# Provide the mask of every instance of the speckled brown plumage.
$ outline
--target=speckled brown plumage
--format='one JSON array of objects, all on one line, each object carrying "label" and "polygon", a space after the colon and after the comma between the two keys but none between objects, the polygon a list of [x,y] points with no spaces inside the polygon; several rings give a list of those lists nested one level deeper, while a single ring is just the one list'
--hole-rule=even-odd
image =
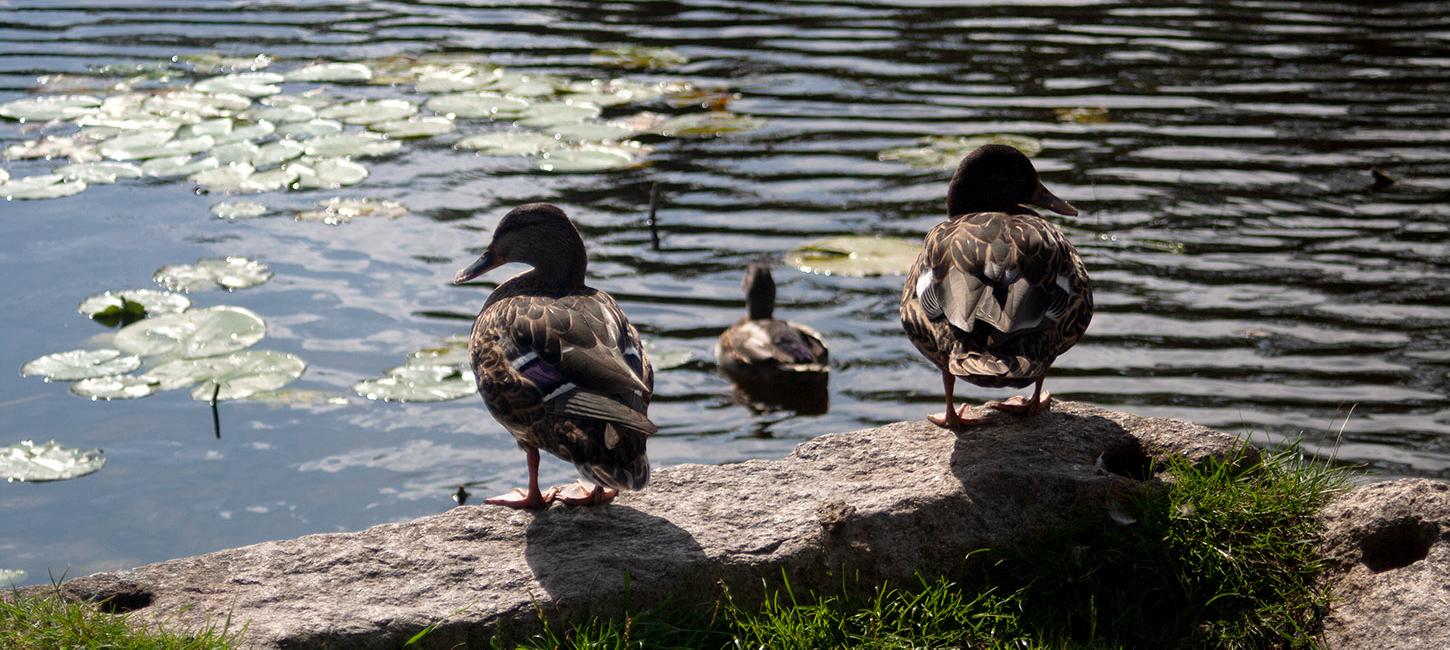
[{"label": "speckled brown plumage", "polygon": [[[657,430],[647,415],[653,388],[653,372],[637,332],[611,295],[584,285],[587,258],[580,235],[561,210],[548,204],[529,204],[509,212],[495,231],[493,240],[478,261],[458,273],[455,282],[464,282],[508,262],[526,263],[534,268],[505,282],[492,292],[476,319],[471,337],[470,356],[479,391],[489,410],[527,452],[530,464],[530,488],[518,499],[500,496],[489,503],[537,509],[552,500],[537,489],[537,451],[542,449],[574,464],[583,478],[597,485],[618,489],[641,489],[647,484],[650,472],[645,440]],[[591,495],[565,501],[597,504],[612,498],[596,487]]]},{"label": "speckled brown plumage", "polygon": [[942,371],[948,411],[940,420],[949,426],[964,422],[952,408],[952,379],[960,378],[980,386],[1021,388],[1036,383],[1037,391],[1032,400],[1003,409],[1035,413],[1046,405],[1038,402],[1043,380],[1054,361],[1081,339],[1091,320],[1094,307],[1090,281],[1080,256],[1060,230],[1023,204],[1037,204],[1073,216],[1077,211],[1043,187],[1027,158],[1012,148],[990,144],[970,154],[959,167],[948,192],[949,219],[931,229],[902,289],[900,313],[903,328],[917,349]]}]

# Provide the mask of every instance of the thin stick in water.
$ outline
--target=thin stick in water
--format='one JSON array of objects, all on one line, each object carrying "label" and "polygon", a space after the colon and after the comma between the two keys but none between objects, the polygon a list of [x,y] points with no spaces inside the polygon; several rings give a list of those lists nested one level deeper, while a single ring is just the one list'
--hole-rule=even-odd
[{"label": "thin stick in water", "polygon": [[660,199],[658,182],[653,182],[651,186],[650,195],[649,215],[648,220],[652,242],[652,246],[654,250],[659,251],[661,247],[657,224],[657,213]]},{"label": "thin stick in water", "polygon": [[213,394],[209,402],[212,414],[215,436],[217,440],[221,440],[220,423],[218,405],[218,399],[220,387],[219,383],[214,386]]}]

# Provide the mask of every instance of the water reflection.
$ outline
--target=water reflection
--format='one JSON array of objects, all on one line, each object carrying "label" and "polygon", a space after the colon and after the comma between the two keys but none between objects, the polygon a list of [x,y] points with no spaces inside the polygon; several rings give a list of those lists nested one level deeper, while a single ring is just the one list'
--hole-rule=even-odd
[{"label": "water reflection", "polygon": [[[0,102],[27,95],[39,74],[96,78],[90,67],[204,53],[346,60],[441,51],[475,53],[515,68],[582,77],[601,75],[592,51],[620,44],[673,46],[693,61],[671,74],[738,90],[732,109],[769,119],[765,129],[721,139],[660,142],[651,167],[599,176],[548,176],[453,149],[447,135],[375,164],[371,178],[348,194],[404,202],[412,216],[331,227],[274,217],[224,222],[208,213],[215,198],[190,195],[168,182],[96,186],[73,198],[0,205],[0,270],[8,279],[3,295],[25,313],[1,328],[0,367],[16,368],[40,353],[82,346],[102,329],[73,314],[77,302],[100,291],[145,287],[161,265],[235,253],[267,262],[276,279],[226,300],[266,315],[271,347],[303,356],[311,366],[297,388],[341,393],[434,341],[464,332],[486,289],[447,286],[455,262],[473,255],[506,209],[532,200],[564,204],[590,241],[592,284],[611,292],[654,345],[694,353],[695,360],[660,374],[651,415],[663,428],[649,448],[658,466],[781,456],[805,437],[915,417],[938,400],[938,378],[913,352],[895,322],[900,278],[843,278],[776,272],[792,318],[815,326],[833,346],[829,410],[818,415],[750,411],[708,361],[717,336],[740,316],[739,269],[821,236],[868,233],[918,238],[940,219],[946,173],[877,160],[877,153],[931,135],[1021,134],[1042,141],[1039,169],[1084,216],[1060,225],[1083,254],[1097,286],[1098,314],[1085,340],[1055,365],[1057,396],[1190,420],[1276,442],[1303,436],[1313,450],[1330,453],[1348,405],[1356,403],[1337,456],[1390,473],[1450,477],[1450,233],[1443,193],[1450,184],[1448,42],[1422,26],[1450,17],[1435,5],[1361,6],[1287,1],[1253,6],[1221,2],[1146,7],[1124,2],[818,3],[417,3],[319,1],[297,6],[197,1],[168,12],[48,0],[9,7],[0,37]],[[124,404],[88,403],[14,373],[0,376],[0,407],[12,434],[107,450],[106,470],[70,483],[0,489],[0,513],[28,525],[0,533],[0,565],[43,580],[49,566],[81,573],[273,538],[366,526],[445,509],[459,484],[491,494],[524,480],[514,444],[474,398],[432,405],[354,402],[345,406],[225,404],[227,437],[213,440],[209,413],[181,393]],[[326,192],[267,195],[267,206],[284,215],[328,197]],[[54,166],[43,161],[5,160],[0,167],[19,177]],[[1106,109],[1106,121],[1063,121],[1057,110]],[[566,482],[573,468],[546,459],[541,481]],[[656,247],[649,231],[650,188],[661,187]],[[35,139],[25,128],[2,124],[0,146]],[[1395,185],[1373,190],[1370,166],[1395,177]],[[971,389],[963,399],[1002,398],[1002,393]]]}]

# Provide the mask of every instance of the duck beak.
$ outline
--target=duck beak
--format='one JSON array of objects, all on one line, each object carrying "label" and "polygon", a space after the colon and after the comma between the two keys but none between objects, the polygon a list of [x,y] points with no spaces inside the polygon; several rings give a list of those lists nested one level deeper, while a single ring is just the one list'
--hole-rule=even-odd
[{"label": "duck beak", "polygon": [[1052,193],[1039,181],[1036,190],[1029,201],[1031,205],[1037,206],[1065,216],[1078,216],[1078,210]]},{"label": "duck beak", "polygon": [[468,266],[457,272],[453,280],[453,285],[461,284],[473,279],[501,265],[500,261],[496,257],[491,250],[486,250],[478,259]]}]

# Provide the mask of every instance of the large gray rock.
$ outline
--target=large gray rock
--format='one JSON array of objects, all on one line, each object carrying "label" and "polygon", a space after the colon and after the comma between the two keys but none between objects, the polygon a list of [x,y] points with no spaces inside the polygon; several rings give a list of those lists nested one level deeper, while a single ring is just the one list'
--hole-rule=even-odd
[{"label": "large gray rock", "polygon": [[788,458],[717,466],[686,465],[657,471],[647,491],[625,494],[608,507],[556,508],[535,514],[490,507],[459,507],[445,514],[348,533],[315,535],[234,549],[73,580],[66,587],[81,597],[112,597],[115,608],[181,628],[224,621],[247,626],[247,643],[263,647],[396,647],[422,628],[441,622],[427,645],[445,647],[484,640],[496,630],[520,634],[536,625],[536,606],[556,621],[620,611],[627,591],[636,604],[673,596],[713,598],[719,582],[746,594],[787,570],[797,585],[825,587],[831,571],[847,567],[869,578],[908,580],[917,572],[948,572],[961,567],[973,550],[1021,548],[1040,532],[1092,517],[1107,519],[1115,500],[1148,476],[1150,460],[1175,455],[1196,459],[1228,456],[1239,444],[1232,438],[1186,422],[1146,418],[1060,401],[1049,415],[1026,420],[999,413],[994,422],[958,435],[923,422],[898,423],[875,429],[822,436],[800,445]]},{"label": "large gray rock", "polygon": [[1450,648],[1450,483],[1418,479],[1386,482],[1355,488],[1332,502],[1320,513],[1325,525],[1325,553],[1331,564],[1330,578],[1333,594],[1331,612],[1325,624],[1324,643],[1330,648]]}]

